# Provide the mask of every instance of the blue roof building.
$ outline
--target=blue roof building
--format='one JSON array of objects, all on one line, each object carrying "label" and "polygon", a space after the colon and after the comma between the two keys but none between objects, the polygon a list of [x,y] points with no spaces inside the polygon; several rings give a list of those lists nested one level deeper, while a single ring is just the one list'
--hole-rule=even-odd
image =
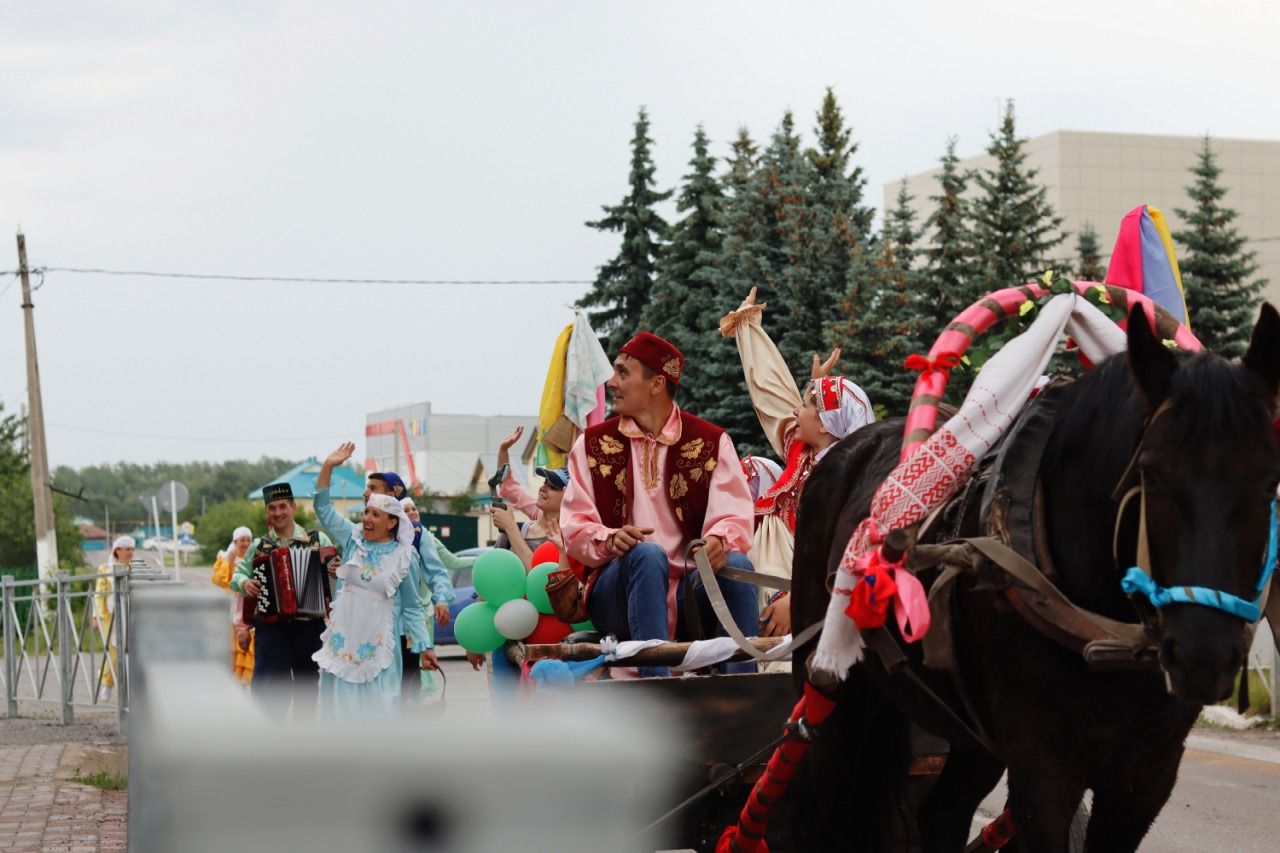
[{"label": "blue roof building", "polygon": [[[321,464],[317,458],[310,457],[247,495],[250,500],[261,500],[265,486],[286,481],[290,485],[296,502],[311,508]],[[329,495],[340,512],[345,512],[356,504],[363,505],[365,478],[347,466],[340,466],[333,471]]]}]

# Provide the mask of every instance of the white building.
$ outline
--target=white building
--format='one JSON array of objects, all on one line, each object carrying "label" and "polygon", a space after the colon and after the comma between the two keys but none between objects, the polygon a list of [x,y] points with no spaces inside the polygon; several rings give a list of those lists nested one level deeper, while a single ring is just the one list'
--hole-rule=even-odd
[{"label": "white building", "polygon": [[[519,456],[536,434],[537,415],[518,416],[500,415],[489,416],[434,413],[429,401],[370,413],[366,418],[366,450],[365,467],[367,471],[395,471],[412,487],[415,482],[435,493],[451,496],[471,493],[477,486],[477,475],[483,473],[479,486],[493,473],[478,470],[483,466],[482,455],[491,460],[500,442],[518,426],[525,426],[525,436],[513,454]],[[523,470],[517,470],[517,477],[526,482]]]},{"label": "white building", "polygon": [[[1076,236],[1084,223],[1091,223],[1098,233],[1104,269],[1109,259],[1122,217],[1135,207],[1143,203],[1162,209],[1174,233],[1185,225],[1174,208],[1191,209],[1185,188],[1195,180],[1190,171],[1202,147],[1202,137],[1083,132],[1060,130],[1027,141],[1025,167],[1039,170],[1037,180],[1047,188],[1047,199],[1071,236],[1057,251],[1060,258],[1076,257]],[[1238,212],[1234,224],[1249,241],[1246,248],[1257,253],[1258,276],[1269,280],[1263,295],[1280,306],[1280,141],[1211,138],[1210,143],[1222,172],[1219,182],[1228,191],[1222,204]],[[937,179],[939,168],[909,176],[907,189],[921,225],[934,208],[928,197],[939,194]],[[985,154],[961,159],[960,169],[989,169],[994,159]],[[895,207],[900,182],[894,181],[884,187],[885,211]],[[970,181],[969,194],[981,191]]]}]

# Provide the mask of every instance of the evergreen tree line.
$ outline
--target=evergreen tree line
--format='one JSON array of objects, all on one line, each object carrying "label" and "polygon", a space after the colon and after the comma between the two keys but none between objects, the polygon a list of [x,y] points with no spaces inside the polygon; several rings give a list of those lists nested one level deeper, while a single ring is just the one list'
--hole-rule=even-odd
[{"label": "evergreen tree line", "polygon": [[[653,163],[649,116],[642,107],[635,123],[627,194],[588,227],[620,234],[620,251],[600,268],[593,287],[581,301],[611,356],[635,332],[645,328],[674,342],[688,358],[680,393],[681,405],[729,430],[741,454],[769,452],[749,399],[735,345],[717,333],[718,320],[756,286],[765,309],[764,324],[803,388],[813,355],[841,347],[838,370],[862,386],[883,415],[905,414],[914,379],[902,366],[907,355],[925,351],[957,313],[989,291],[1037,278],[1047,267],[1076,278],[1101,281],[1105,274],[1096,230],[1087,222],[1077,236],[1074,257],[1066,257],[1062,224],[1028,160],[1011,101],[984,149],[993,160],[990,169],[963,170],[951,137],[942,156],[928,218],[921,223],[904,181],[878,232],[851,128],[832,90],[828,89],[814,120],[811,143],[806,145],[789,110],[767,140],[757,141],[745,127],[739,130],[723,163],[710,153],[711,141],[702,127],[695,129],[688,169],[677,190],[660,188]],[[1236,212],[1222,206],[1217,166],[1206,137],[1188,192],[1193,209],[1177,211],[1187,226],[1176,234],[1193,328],[1206,344],[1229,356],[1243,353],[1263,282],[1252,278],[1258,267],[1232,223]],[[675,195],[678,219],[669,224],[657,208]]]},{"label": "evergreen tree line", "polygon": [[[256,461],[238,460],[219,462],[158,463],[154,464],[121,463],[89,466],[78,469],[59,465],[51,475],[58,488],[83,494],[84,501],[71,501],[70,508],[72,512],[92,519],[101,526],[109,513],[113,530],[118,526],[131,528],[136,524],[146,524],[151,512],[139,501],[140,496],[153,494],[172,479],[187,486],[190,497],[187,507],[177,514],[180,521],[194,521],[209,507],[229,501],[244,501],[250,492],[269,482],[294,466],[295,462],[276,458],[264,457]],[[161,509],[163,523],[168,523],[169,515]]]}]

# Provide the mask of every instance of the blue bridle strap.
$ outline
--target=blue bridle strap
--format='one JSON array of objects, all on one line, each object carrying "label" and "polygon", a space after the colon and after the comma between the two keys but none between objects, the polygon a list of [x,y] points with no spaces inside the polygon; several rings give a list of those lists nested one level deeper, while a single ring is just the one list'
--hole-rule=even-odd
[{"label": "blue bridle strap", "polygon": [[1274,499],[1271,503],[1268,544],[1254,598],[1248,602],[1234,595],[1213,589],[1185,586],[1169,588],[1162,587],[1142,568],[1135,566],[1128,569],[1121,582],[1122,589],[1127,595],[1142,594],[1157,609],[1173,604],[1194,604],[1214,608],[1238,617],[1249,623],[1256,623],[1262,618],[1261,602],[1276,568],[1278,543],[1277,503]]}]

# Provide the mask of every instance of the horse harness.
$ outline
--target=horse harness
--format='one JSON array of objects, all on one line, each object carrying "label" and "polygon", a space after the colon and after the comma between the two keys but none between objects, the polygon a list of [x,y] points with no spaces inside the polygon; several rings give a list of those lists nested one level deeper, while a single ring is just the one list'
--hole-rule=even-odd
[{"label": "horse harness", "polygon": [[[1092,670],[1157,670],[1158,653],[1149,624],[1122,622],[1075,605],[1056,585],[1057,575],[1048,547],[1043,490],[1038,471],[1069,380],[1049,384],[1029,405],[1000,446],[951,502],[925,519],[910,535],[906,568],[916,573],[938,570],[928,593],[933,625],[922,641],[925,667],[947,672],[965,713],[958,712],[932,690],[907,657],[896,639],[885,627],[866,632],[865,639],[887,673],[903,675],[945,715],[988,751],[995,753],[994,742],[984,728],[954,652],[953,614],[957,585],[962,578],[972,581],[967,589],[996,591],[1027,624],[1062,648],[1082,656]],[[955,538],[979,520],[987,535]],[[1122,503],[1117,515],[1117,530],[1126,506]],[[949,538],[938,545],[923,541]]]}]

